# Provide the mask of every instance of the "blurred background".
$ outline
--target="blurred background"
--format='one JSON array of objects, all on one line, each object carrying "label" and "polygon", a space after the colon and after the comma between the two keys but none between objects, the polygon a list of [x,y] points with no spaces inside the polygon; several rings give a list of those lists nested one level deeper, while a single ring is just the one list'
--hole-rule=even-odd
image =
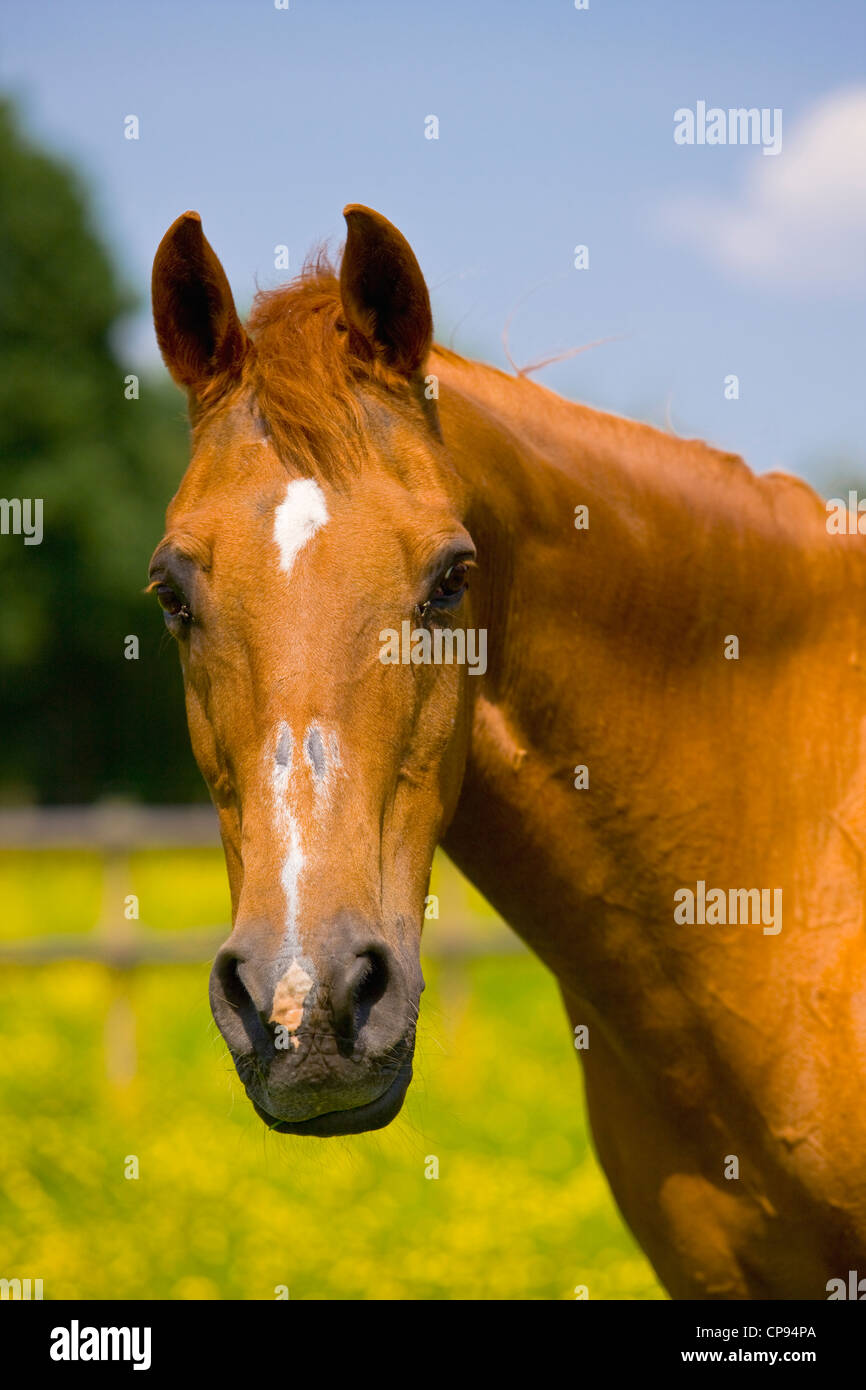
[{"label": "blurred background", "polygon": [[[296,1298],[538,1298],[663,1296],[647,1263],[619,1219],[587,1140],[579,1072],[554,981],[444,859],[433,870],[441,915],[425,927],[425,998],[416,1079],[400,1119],[383,1133],[325,1144],[267,1136],[245,1100],[207,1009],[208,957],[228,930],[229,896],[213,818],[188,743],[178,664],[156,604],[143,593],[149,557],[187,458],[184,403],[160,364],[148,313],[150,263],[162,233],[182,210],[196,208],[245,312],[255,291],[288,279],[322,240],[338,255],[347,201],[379,208],[409,236],[431,287],[438,341],[508,369],[596,343],[537,374],[560,393],[740,452],[757,472],[783,467],[831,496],[865,485],[863,380],[866,273],[866,13],[857,0],[792,9],[780,0],[701,7],[679,0],[654,5],[483,0],[476,4],[273,0],[41,6],[6,0],[0,61],[0,496],[44,499],[43,543],[0,536],[0,1274],[44,1278],[46,1297],[270,1298],[281,1284]],[[783,151],[674,144],[674,111],[697,104],[782,109]]]}]

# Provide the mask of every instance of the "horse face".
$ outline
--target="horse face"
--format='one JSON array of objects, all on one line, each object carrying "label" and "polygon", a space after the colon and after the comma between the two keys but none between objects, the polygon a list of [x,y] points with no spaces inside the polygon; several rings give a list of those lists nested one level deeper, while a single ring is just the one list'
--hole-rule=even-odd
[{"label": "horse face", "polygon": [[[468,739],[465,665],[394,659],[394,638],[467,624],[466,579],[475,548],[461,520],[460,491],[417,386],[430,341],[429,302],[414,256],[398,232],[377,215],[353,209],[338,291],[333,281],[331,338],[322,338],[328,277],[317,276],[319,310],[305,319],[299,291],[270,296],[253,343],[238,324],[223,272],[190,214],[170,228],[154,263],[154,312],[160,344],[173,375],[189,389],[195,429],[193,459],[167,516],[167,531],[152,560],[151,580],[179,647],[193,750],[219,812],[232,895],[233,931],[216,959],[211,978],[211,1008],[256,1111],[269,1126],[283,1132],[326,1136],[379,1128],[397,1115],[409,1083],[422,978],[419,945],[431,856],[457,801]],[[318,455],[303,446],[315,435],[312,419],[293,437],[283,417],[271,431],[266,420],[281,374],[296,414],[318,410],[324,419]],[[289,336],[302,360],[279,364]]]}]

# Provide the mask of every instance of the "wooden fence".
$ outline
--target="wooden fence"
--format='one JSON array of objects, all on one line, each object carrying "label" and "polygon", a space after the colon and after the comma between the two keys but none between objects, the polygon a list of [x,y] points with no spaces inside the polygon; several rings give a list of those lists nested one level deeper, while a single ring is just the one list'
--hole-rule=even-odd
[{"label": "wooden fence", "polygon": [[[131,858],[133,851],[220,847],[216,813],[210,806],[152,807],[110,803],[94,806],[0,810],[0,850],[99,852],[103,862],[102,912],[87,934],[65,934],[0,942],[0,963],[37,964],[60,960],[91,960],[122,969],[143,963],[178,963],[211,959],[230,932],[229,922],[179,930],[154,930],[124,915],[123,904],[132,887]],[[433,956],[454,957],[513,953],[525,949],[514,935],[503,926],[481,932],[472,920],[456,921],[452,919],[440,929],[439,921],[425,936],[425,946]]]},{"label": "wooden fence", "polygon": [[[122,1088],[134,1078],[137,1069],[136,1022],[129,973],[144,964],[203,963],[212,959],[230,931],[230,923],[175,930],[155,930],[124,913],[124,904],[132,889],[131,855],[136,851],[219,847],[217,815],[211,807],[143,807],[122,803],[93,806],[0,810],[0,851],[50,852],[59,850],[98,853],[102,860],[102,906],[98,917],[88,932],[0,941],[0,967],[31,967],[64,961],[91,961],[108,969],[113,984],[104,1022],[105,1073],[112,1084]],[[424,940],[425,952],[443,962],[446,989],[457,989],[461,961],[473,956],[522,952],[526,948],[503,924],[481,930],[468,914],[462,923],[451,913],[446,920],[429,923]]]}]

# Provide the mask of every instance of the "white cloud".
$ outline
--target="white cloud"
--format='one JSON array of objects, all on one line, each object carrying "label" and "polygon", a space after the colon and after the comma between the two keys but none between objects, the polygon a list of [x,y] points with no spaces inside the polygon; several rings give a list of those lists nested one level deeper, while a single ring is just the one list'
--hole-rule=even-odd
[{"label": "white cloud", "polygon": [[[807,111],[791,132],[785,129],[781,153],[776,158],[753,157],[759,152],[744,148],[742,152],[750,167],[740,196],[734,200],[704,196],[670,198],[659,211],[659,226],[668,238],[696,247],[735,276],[809,288],[848,288],[866,284],[866,86],[833,93]],[[717,150],[704,146],[703,159],[711,161]]]}]

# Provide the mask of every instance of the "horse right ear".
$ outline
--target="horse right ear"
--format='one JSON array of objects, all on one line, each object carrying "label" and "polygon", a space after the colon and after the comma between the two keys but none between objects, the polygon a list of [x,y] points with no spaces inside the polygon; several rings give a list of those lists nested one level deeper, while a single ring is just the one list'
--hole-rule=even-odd
[{"label": "horse right ear", "polygon": [[396,227],[380,214],[362,205],[350,204],[342,211],[347,224],[347,238],[340,267],[340,292],[345,315],[354,336],[364,344],[367,351],[406,378],[414,378],[423,367],[432,342],[433,324],[428,290],[416,258],[409,244]]},{"label": "horse right ear", "polygon": [[225,388],[239,373],[251,345],[237,314],[228,280],[217,256],[203,234],[200,216],[195,212],[186,212],[173,223],[160,243],[154,261],[152,279],[153,318],[160,351],[173,379],[197,400]]}]

